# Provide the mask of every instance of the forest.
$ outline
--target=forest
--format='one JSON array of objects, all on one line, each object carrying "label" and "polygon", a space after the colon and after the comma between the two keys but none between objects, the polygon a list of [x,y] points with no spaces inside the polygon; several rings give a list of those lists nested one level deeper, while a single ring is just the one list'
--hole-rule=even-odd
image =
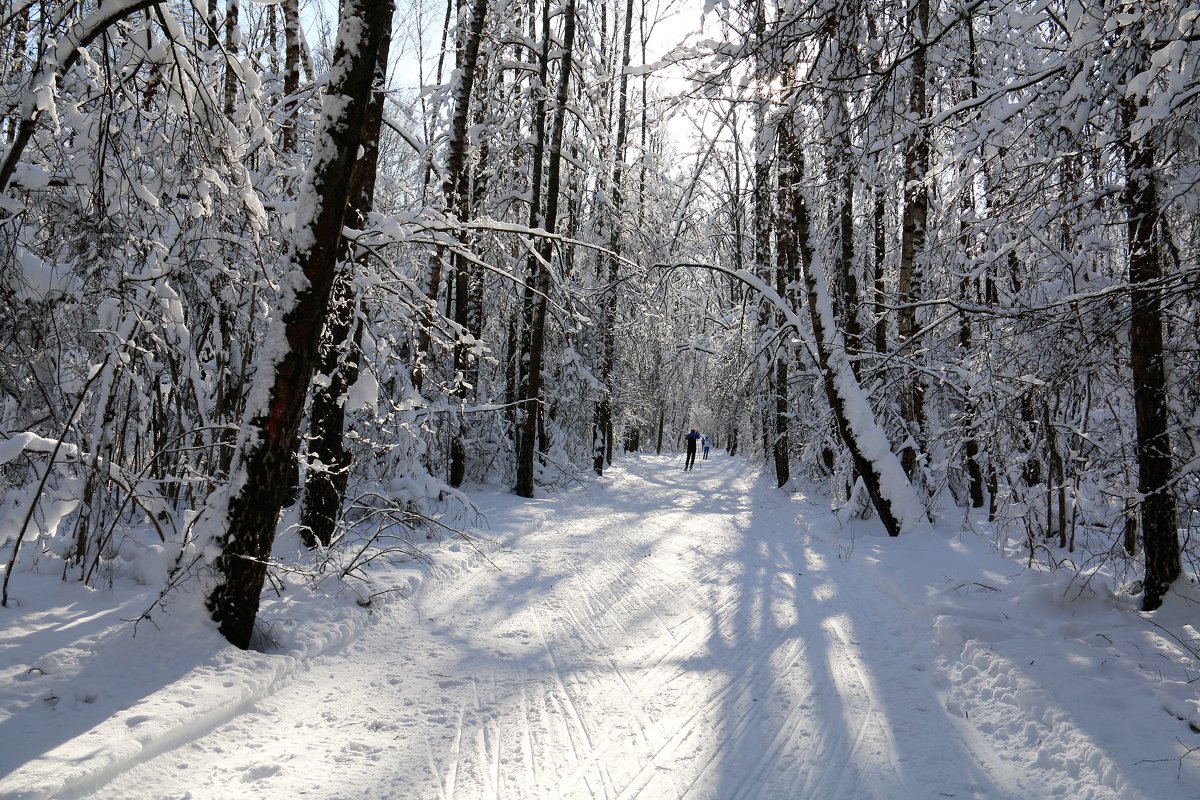
[{"label": "forest", "polygon": [[393,0],[342,0],[336,11],[289,0],[259,3],[164,0],[0,0],[0,548],[4,601],[32,568],[93,588],[135,572],[163,594],[196,593],[226,639],[251,647],[260,594],[293,565],[271,557],[283,513],[314,552],[456,530],[473,516],[472,486],[504,486],[527,499],[606,471],[625,452],[675,452],[691,426],[711,433],[723,450],[762,462],[782,491],[817,484],[829,506],[900,536],[946,519],[1027,548],[1027,563],[1087,574],[1108,567],[1153,611],[1176,582],[1197,577],[1200,448],[1200,10],[1180,0],[706,0],[703,6],[644,0],[477,0],[396,6]]}]

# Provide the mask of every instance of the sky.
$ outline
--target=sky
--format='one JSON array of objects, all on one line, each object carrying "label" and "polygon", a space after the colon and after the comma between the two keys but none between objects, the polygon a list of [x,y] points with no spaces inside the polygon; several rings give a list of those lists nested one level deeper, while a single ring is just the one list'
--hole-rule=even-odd
[{"label": "sky", "polygon": [[[398,10],[391,54],[394,64],[392,78],[393,87],[402,91],[414,91],[422,87],[418,53],[418,37],[423,35],[426,58],[425,85],[433,83],[446,5],[425,0],[398,0]],[[704,4],[698,0],[645,0],[645,11],[648,23],[651,27],[647,61],[654,64],[703,26]],[[309,31],[315,30],[315,21],[320,13],[335,19],[336,4],[323,2],[319,11],[309,12]],[[634,51],[631,58],[631,67],[641,66],[640,47],[637,42],[638,34],[635,26],[634,37]],[[672,86],[683,79],[677,75],[667,75],[659,78]],[[635,14],[639,13],[639,4],[635,2]]]},{"label": "sky", "polygon": [[[1117,575],[1026,567],[1022,544],[948,508],[941,522],[893,540],[872,520],[849,520],[829,509],[819,489],[782,493],[751,463],[717,450],[684,473],[678,456],[627,456],[605,475],[531,501],[479,486],[473,490],[485,522],[464,537],[416,538],[406,555],[395,542],[366,553],[356,580],[290,571],[265,595],[258,651],[229,648],[205,618],[195,586],[176,593],[159,609],[150,554],[126,545],[106,587],[93,590],[59,580],[60,566],[45,558],[12,576],[14,607],[0,612],[0,798],[713,798],[1200,798],[1200,707],[1196,690],[1196,589],[1182,583],[1155,614],[1142,614]],[[314,564],[285,529],[275,557]],[[326,555],[344,569],[358,548]]]}]

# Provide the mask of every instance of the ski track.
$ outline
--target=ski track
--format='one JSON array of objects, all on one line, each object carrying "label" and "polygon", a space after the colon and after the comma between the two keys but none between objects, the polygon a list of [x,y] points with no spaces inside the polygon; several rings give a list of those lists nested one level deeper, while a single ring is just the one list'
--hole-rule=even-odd
[{"label": "ski track", "polygon": [[[429,586],[419,612],[398,604],[342,652],[318,659],[287,686],[226,723],[128,770],[90,796],[226,798],[268,794],[277,778],[305,775],[306,797],[487,798],[646,798],[744,800],[938,797],[1016,798],[1037,796],[1040,788],[1015,773],[981,736],[964,735],[962,719],[946,711],[942,690],[904,630],[913,617],[877,587],[878,578],[839,561],[836,544],[804,523],[778,494],[741,473],[744,461],[711,459],[685,478],[664,460],[636,461],[520,536],[497,560],[499,571],[484,567],[466,579]],[[910,679],[875,681],[871,664],[911,663]],[[890,709],[903,721],[914,709],[923,716],[920,730],[892,730]],[[996,661],[979,654],[976,671],[1002,672]]]}]

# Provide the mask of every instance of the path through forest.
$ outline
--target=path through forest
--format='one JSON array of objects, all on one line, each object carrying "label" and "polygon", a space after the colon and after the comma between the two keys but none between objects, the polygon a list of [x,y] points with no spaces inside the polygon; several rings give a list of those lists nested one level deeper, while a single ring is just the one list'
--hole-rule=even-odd
[{"label": "path through forest", "polygon": [[[1044,715],[1044,703],[997,698],[979,706],[987,721],[973,723],[958,694],[971,691],[971,673],[937,666],[936,630],[914,608],[881,560],[892,543],[869,526],[840,529],[823,508],[788,498],[748,473],[746,462],[718,454],[687,474],[668,458],[632,459],[595,486],[528,505],[503,505],[503,513],[529,513],[536,523],[507,538],[493,561],[462,579],[431,582],[419,605],[395,603],[378,623],[337,653],[321,657],[287,686],[215,728],[116,776],[96,797],[547,798],[923,798],[1144,797],[1136,782],[1076,724],[1050,724],[1030,734],[1031,711]],[[989,654],[972,669],[1019,694],[1024,688],[999,655]]]}]

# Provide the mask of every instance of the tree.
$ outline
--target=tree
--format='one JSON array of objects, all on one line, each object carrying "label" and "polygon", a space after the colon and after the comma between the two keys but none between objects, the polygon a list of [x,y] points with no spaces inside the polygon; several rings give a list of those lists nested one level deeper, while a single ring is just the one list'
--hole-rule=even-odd
[{"label": "tree", "polygon": [[1131,59],[1126,73],[1125,94],[1120,103],[1121,147],[1125,170],[1125,186],[1120,199],[1127,218],[1128,273],[1131,297],[1129,345],[1135,410],[1136,446],[1142,534],[1145,547],[1145,567],[1143,609],[1149,611],[1159,608],[1168,589],[1183,571],[1175,499],[1173,493],[1174,471],[1168,421],[1168,392],[1163,335],[1161,223],[1162,213],[1156,188],[1155,134],[1139,113],[1148,106],[1147,98],[1136,90],[1136,80],[1149,70],[1149,60],[1143,43],[1144,29],[1136,22],[1123,32]]},{"label": "tree", "polygon": [[617,318],[617,299],[620,291],[619,254],[623,204],[622,181],[625,173],[626,143],[628,132],[628,89],[633,10],[632,0],[626,0],[623,20],[621,54],[618,83],[617,127],[610,184],[611,202],[611,217],[608,247],[610,254],[608,258],[607,286],[602,303],[601,325],[602,347],[600,370],[600,379],[604,387],[596,407],[593,437],[593,471],[601,476],[606,463],[611,464],[613,448],[613,388],[611,384],[614,367]]},{"label": "tree", "polygon": [[[910,127],[904,150],[904,178],[901,235],[902,239],[898,281],[898,333],[900,353],[910,359],[920,360],[916,348],[917,332],[917,305],[921,291],[921,262],[927,236],[929,200],[927,182],[929,167],[929,135],[925,124],[927,97],[927,37],[929,29],[930,0],[916,0],[910,12],[913,51],[911,85],[907,123]],[[902,458],[905,470],[911,480],[917,480],[918,457],[924,449],[921,444],[924,406],[924,392],[920,371],[909,365],[910,374],[903,380],[901,391],[901,410],[910,441],[904,448]]]},{"label": "tree", "polygon": [[284,292],[260,357],[224,505],[211,504],[209,512],[220,554],[212,564],[215,580],[205,602],[219,629],[232,644],[244,648],[249,646],[292,458],[292,449],[316,358],[322,328],[328,312],[354,165],[363,136],[379,52],[389,39],[394,6],[390,0],[345,0],[341,8],[339,29],[316,152],[301,190],[294,243],[289,254]]},{"label": "tree", "polygon": [[[362,323],[356,320],[359,302],[355,288],[353,271],[356,261],[362,260],[352,243],[343,237],[339,260],[341,264],[333,283],[330,303],[315,370],[324,379],[313,382],[308,449],[309,461],[300,525],[301,533],[309,547],[330,544],[343,506],[352,460],[345,443],[346,397],[359,376],[358,349],[361,343]],[[362,229],[373,208],[379,157],[379,142],[382,126],[390,39],[384,39],[377,49],[374,81],[376,88],[370,99],[361,136],[361,152],[353,167],[345,222]]]},{"label": "tree", "polygon": [[[144,9],[155,5],[161,0],[109,0],[89,15],[74,22],[41,62],[31,81],[32,86],[45,86],[52,91],[62,75],[72,68],[86,47],[117,23]],[[10,132],[11,142],[0,163],[0,194],[7,189],[19,162],[34,133],[39,120],[45,111],[44,98],[37,91],[29,91],[20,106],[19,112],[12,124],[16,131]],[[23,39],[18,35],[18,45]]]},{"label": "tree", "polygon": [[[523,300],[525,336],[522,349],[523,375],[519,398],[522,417],[518,445],[516,493],[523,497],[533,497],[535,485],[535,463],[541,418],[547,305],[551,284],[549,271],[555,247],[549,236],[554,234],[557,224],[563,137],[576,27],[575,0],[567,0],[561,11],[564,19],[562,54],[549,144],[544,141],[543,121],[550,54],[550,0],[545,0],[542,19],[543,39],[536,123],[538,132],[533,161],[534,202],[530,205],[530,227],[549,234],[539,239],[526,264],[526,280]],[[547,165],[544,210],[539,199],[543,150]]]}]

